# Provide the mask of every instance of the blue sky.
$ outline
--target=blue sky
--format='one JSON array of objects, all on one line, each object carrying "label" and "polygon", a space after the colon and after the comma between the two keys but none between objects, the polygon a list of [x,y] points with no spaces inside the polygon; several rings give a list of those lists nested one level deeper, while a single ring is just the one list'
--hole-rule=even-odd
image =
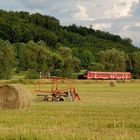
[{"label": "blue sky", "polygon": [[53,16],[60,20],[61,25],[69,25],[74,23],[78,25],[81,25],[89,27],[89,25],[92,25],[94,29],[99,29],[105,31],[107,31],[114,34],[117,34],[124,38],[124,37],[128,37],[132,39],[133,40],[133,44],[139,47],[140,47],[140,0],[3,0],[5,1],[0,1],[0,9],[18,11],[27,11],[31,13],[39,12],[45,15],[48,15]]}]

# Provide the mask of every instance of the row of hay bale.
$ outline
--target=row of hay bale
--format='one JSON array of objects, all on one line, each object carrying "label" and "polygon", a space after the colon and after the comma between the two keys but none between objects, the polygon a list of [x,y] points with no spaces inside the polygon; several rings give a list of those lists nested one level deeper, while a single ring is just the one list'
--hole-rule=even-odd
[{"label": "row of hay bale", "polygon": [[28,108],[31,104],[31,95],[29,91],[24,87],[18,84],[3,84],[5,85],[1,85],[0,88],[0,108],[5,109],[24,109]]}]

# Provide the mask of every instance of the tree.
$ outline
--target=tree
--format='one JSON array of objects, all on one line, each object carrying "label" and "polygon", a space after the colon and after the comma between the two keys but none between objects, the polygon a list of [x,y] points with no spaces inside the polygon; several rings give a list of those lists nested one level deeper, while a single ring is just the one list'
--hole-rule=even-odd
[{"label": "tree", "polygon": [[84,68],[87,68],[89,64],[95,60],[95,58],[93,54],[92,54],[90,50],[83,50],[85,51],[81,51],[80,56],[81,63]]},{"label": "tree", "polygon": [[62,62],[63,64],[61,70],[61,74],[63,77],[72,78],[74,77],[74,70],[76,69],[76,65],[79,65],[80,61],[75,57],[72,56],[72,52],[70,48],[62,47],[60,47],[58,51],[58,53],[62,58],[63,61]]},{"label": "tree", "polygon": [[50,55],[51,55],[51,51],[48,51],[50,50],[45,47],[43,43],[39,42],[39,44],[36,43],[32,41],[27,42],[29,43],[23,44],[25,43],[20,44],[20,48],[19,49],[21,50],[17,51],[20,53],[18,54],[19,60],[19,64],[18,64],[20,69],[23,70],[29,70],[41,72],[47,71],[48,67],[48,63]]},{"label": "tree", "polygon": [[18,63],[18,71],[21,70],[26,71],[30,71],[28,77],[32,78],[31,77],[30,74],[37,73],[41,72],[44,76],[45,75],[49,72],[53,73],[54,69],[60,67],[61,63],[62,63],[62,59],[61,58],[58,54],[54,53],[46,46],[45,42],[41,41],[40,41],[37,43],[36,43],[32,41],[27,42],[29,43],[23,44],[25,43],[19,44],[19,45],[18,49],[16,51],[18,52],[17,57],[19,62]]},{"label": "tree", "polygon": [[131,54],[131,59],[132,71],[134,75],[134,78],[140,78],[140,51],[136,52],[135,52]]},{"label": "tree", "polygon": [[14,65],[14,50],[12,45],[7,41],[0,40],[0,79],[8,79],[10,78],[12,74],[12,70]]},{"label": "tree", "polygon": [[100,63],[93,62],[89,64],[88,69],[88,70],[95,71],[104,71],[105,66],[104,65]]},{"label": "tree", "polygon": [[125,53],[123,51],[119,51],[115,49],[109,49],[111,50],[101,51],[99,52],[97,56],[98,56],[98,62],[105,66],[105,70],[108,71],[125,71],[126,67],[125,68],[126,60]]},{"label": "tree", "polygon": [[0,39],[7,40],[11,41],[12,40],[11,31],[11,26],[7,23],[5,19],[0,19]]},{"label": "tree", "polygon": [[81,62],[77,57],[73,57],[72,68],[73,66],[74,72],[79,72],[81,68]]}]

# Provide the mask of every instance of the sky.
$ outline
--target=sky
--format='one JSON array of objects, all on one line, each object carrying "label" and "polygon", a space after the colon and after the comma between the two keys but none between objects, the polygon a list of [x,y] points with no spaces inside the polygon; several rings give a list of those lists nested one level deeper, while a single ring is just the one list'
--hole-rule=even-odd
[{"label": "sky", "polygon": [[31,13],[35,13],[38,12],[44,15],[48,15],[53,16],[59,20],[62,26],[63,25],[68,25],[75,24],[84,26],[89,27],[91,24],[94,29],[95,29],[109,32],[113,34],[119,35],[123,38],[127,37],[131,39],[132,39],[134,45],[138,47],[140,47],[140,0],[1,0],[0,3],[0,9],[11,11],[27,11]]}]

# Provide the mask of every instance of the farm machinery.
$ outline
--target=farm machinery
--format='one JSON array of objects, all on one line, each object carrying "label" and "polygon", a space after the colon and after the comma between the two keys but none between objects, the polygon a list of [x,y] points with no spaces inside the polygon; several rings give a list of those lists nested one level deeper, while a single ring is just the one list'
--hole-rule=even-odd
[{"label": "farm machinery", "polygon": [[34,91],[37,95],[38,96],[42,97],[42,100],[45,101],[57,101],[55,102],[61,101],[65,101],[67,99],[68,101],[72,101],[79,100],[80,102],[80,98],[75,88],[72,84],[71,81],[65,78],[57,77],[43,77],[36,81],[34,89]]}]

